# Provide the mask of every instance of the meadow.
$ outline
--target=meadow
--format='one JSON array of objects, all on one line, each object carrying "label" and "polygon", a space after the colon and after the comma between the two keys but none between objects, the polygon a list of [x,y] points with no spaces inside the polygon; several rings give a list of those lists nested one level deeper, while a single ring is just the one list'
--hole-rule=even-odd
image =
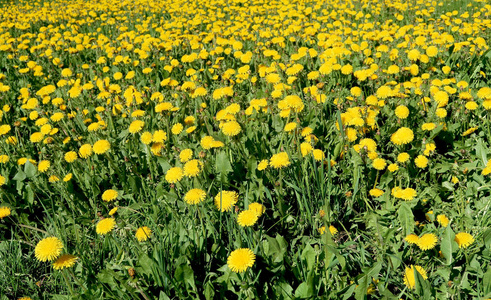
[{"label": "meadow", "polygon": [[22,0],[0,2],[0,299],[15,299],[491,299],[491,50],[491,4],[484,0],[339,0],[251,1],[76,0]]}]

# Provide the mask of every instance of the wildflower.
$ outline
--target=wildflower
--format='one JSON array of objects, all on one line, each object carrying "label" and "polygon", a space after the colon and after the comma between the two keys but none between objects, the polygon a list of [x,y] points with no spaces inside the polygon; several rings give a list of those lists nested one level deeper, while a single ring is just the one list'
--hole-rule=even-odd
[{"label": "wildflower", "polygon": [[135,234],[135,236],[139,242],[141,242],[145,241],[151,236],[152,232],[152,231],[149,227],[145,226],[138,228]]},{"label": "wildflower", "polygon": [[373,160],[372,165],[376,170],[384,170],[386,166],[386,161],[384,159],[380,158],[377,158]]},{"label": "wildflower", "polygon": [[428,160],[425,156],[421,155],[418,155],[418,156],[414,161],[417,167],[420,168],[426,168],[428,164]]},{"label": "wildflower", "polygon": [[437,242],[437,238],[436,235],[432,234],[424,234],[424,235],[420,237],[416,243],[421,250],[428,250],[434,248]]},{"label": "wildflower", "polygon": [[200,172],[202,168],[202,163],[198,160],[194,159],[189,161],[184,165],[184,175],[188,177],[196,177]]},{"label": "wildflower", "polygon": [[258,165],[257,169],[260,171],[264,170],[265,169],[266,169],[269,164],[269,161],[266,159],[262,160],[261,161]]},{"label": "wildflower", "polygon": [[143,144],[147,145],[151,143],[153,138],[153,136],[150,132],[146,131],[147,132],[143,132],[140,137],[140,140]]},{"label": "wildflower", "polygon": [[416,266],[411,265],[411,266],[405,268],[404,281],[405,285],[412,290],[415,286],[415,275],[414,271],[416,268],[416,270],[426,281],[427,277],[426,272],[421,266],[415,265]]},{"label": "wildflower", "polygon": [[261,204],[256,202],[252,202],[254,203],[250,203],[248,207],[248,210],[252,210],[254,211],[260,216],[265,212],[265,208],[264,205]]},{"label": "wildflower", "polygon": [[235,204],[238,200],[238,195],[236,192],[232,191],[221,191],[215,196],[214,201],[215,205],[220,212],[230,211]]},{"label": "wildflower", "polygon": [[184,175],[184,174],[181,168],[179,167],[173,167],[167,171],[165,176],[165,180],[170,183],[175,183],[181,180]]},{"label": "wildflower", "polygon": [[414,138],[414,135],[412,130],[406,127],[402,127],[392,134],[391,139],[392,142],[397,145],[402,145],[410,143]]},{"label": "wildflower", "polygon": [[184,127],[183,126],[181,123],[178,123],[172,126],[174,127],[171,128],[171,132],[175,135],[177,135],[181,133]]},{"label": "wildflower", "polygon": [[406,106],[402,105],[400,105],[395,109],[395,113],[398,118],[401,119],[405,119],[407,118],[409,114],[409,110]]},{"label": "wildflower", "polygon": [[68,268],[73,267],[78,259],[79,258],[75,256],[70,254],[65,254],[61,256],[53,263],[53,268],[56,270],[60,270],[64,268]]},{"label": "wildflower", "polygon": [[404,153],[400,153],[397,158],[398,162],[403,163],[409,160],[410,157],[408,153],[402,152]]},{"label": "wildflower", "polygon": [[393,163],[391,164],[386,168],[391,172],[394,172],[398,170],[399,168],[397,164]]},{"label": "wildflower", "polygon": [[100,140],[95,143],[94,142],[93,149],[94,153],[98,154],[102,154],[106,152],[110,149],[110,143],[106,140]]},{"label": "wildflower", "polygon": [[241,128],[239,124],[235,121],[230,121],[225,123],[221,126],[222,133],[223,132],[225,135],[230,136],[235,136],[241,132]]},{"label": "wildflower", "polygon": [[110,190],[106,190],[102,195],[102,200],[108,202],[115,200],[118,196],[118,192],[112,189],[108,189]]},{"label": "wildflower", "polygon": [[35,258],[42,262],[55,260],[61,253],[63,246],[62,242],[56,237],[48,237],[39,241],[35,248]]},{"label": "wildflower", "polygon": [[179,156],[181,162],[185,163],[186,162],[190,160],[193,154],[193,151],[190,149],[186,149],[182,150]]},{"label": "wildflower", "polygon": [[184,201],[188,204],[192,205],[193,204],[197,204],[201,202],[205,199],[206,195],[206,192],[200,189],[192,189],[186,193],[184,197]]},{"label": "wildflower", "polygon": [[447,227],[449,223],[449,219],[443,214],[439,214],[441,215],[438,215],[436,219],[437,219],[437,221],[441,226],[446,227]]},{"label": "wildflower", "polygon": [[369,190],[369,194],[373,197],[378,197],[384,194],[384,191],[380,189],[376,188]]},{"label": "wildflower", "polygon": [[145,125],[144,121],[138,120],[136,120],[132,122],[129,127],[129,132],[133,134],[136,133],[140,132],[142,130],[144,125]]},{"label": "wildflower", "polygon": [[110,215],[108,216],[112,216],[117,212],[118,208],[119,207],[115,207],[111,209],[108,214]]},{"label": "wildflower", "polygon": [[466,248],[474,242],[474,239],[472,235],[468,233],[464,232],[460,232],[455,235],[455,240],[459,246],[459,248]]},{"label": "wildflower", "polygon": [[237,220],[238,224],[243,227],[250,226],[254,225],[257,221],[259,216],[256,210],[248,209],[249,210],[245,210],[239,213]]},{"label": "wildflower", "polygon": [[284,128],[285,133],[286,132],[290,132],[294,130],[297,126],[297,123],[293,122],[289,122],[291,123],[286,124]]},{"label": "wildflower", "polygon": [[65,177],[64,175],[63,181],[66,182],[70,181],[72,179],[73,175],[72,173],[68,173]]},{"label": "wildflower", "polygon": [[66,155],[64,157],[66,162],[71,163],[75,161],[78,157],[77,153],[73,151],[70,151],[64,154]]},{"label": "wildflower", "polygon": [[108,233],[115,227],[116,223],[114,218],[106,218],[99,221],[96,226],[96,233],[103,235],[107,234]]},{"label": "wildflower", "polygon": [[92,145],[88,144],[83,144],[79,149],[79,156],[82,158],[87,158],[91,156],[93,151],[92,150]]},{"label": "wildflower", "polygon": [[[329,226],[329,230],[332,236],[333,235],[334,235],[338,233],[338,230],[332,225]],[[323,226],[318,229],[318,230],[321,235],[323,235],[325,232],[326,228],[327,227]]]},{"label": "wildflower", "polygon": [[419,239],[419,237],[417,235],[413,234],[409,234],[409,235],[405,237],[405,241],[411,244],[417,244]]},{"label": "wildflower", "polygon": [[272,156],[269,163],[270,165],[271,166],[276,169],[282,168],[287,166],[291,164],[290,163],[288,155],[286,152],[281,152]]},{"label": "wildflower", "polygon": [[247,270],[248,267],[252,267],[254,264],[256,256],[255,255],[252,250],[251,250],[247,248],[239,248],[241,249],[234,250],[228,257],[227,262],[228,266],[233,272],[237,273],[241,273]]},{"label": "wildflower", "polygon": [[8,207],[2,206],[4,207],[0,207],[0,219],[2,219],[10,215],[11,215],[11,209]]}]

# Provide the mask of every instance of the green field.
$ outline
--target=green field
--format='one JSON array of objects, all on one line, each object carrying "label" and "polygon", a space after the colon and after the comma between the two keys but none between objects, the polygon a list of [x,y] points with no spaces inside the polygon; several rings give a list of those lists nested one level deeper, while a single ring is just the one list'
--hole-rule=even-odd
[{"label": "green field", "polygon": [[1,1],[0,36],[0,299],[477,299],[491,299],[491,50],[491,3],[486,1],[362,0],[229,1],[81,0],[23,1]]}]

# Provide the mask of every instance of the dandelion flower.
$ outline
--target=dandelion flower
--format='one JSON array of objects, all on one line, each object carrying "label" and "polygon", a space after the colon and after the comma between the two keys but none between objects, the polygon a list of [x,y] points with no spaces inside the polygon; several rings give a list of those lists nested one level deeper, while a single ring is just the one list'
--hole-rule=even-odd
[{"label": "dandelion flower", "polygon": [[449,219],[443,214],[441,214],[436,217],[438,218],[436,218],[439,224],[444,227],[447,227],[449,223]]},{"label": "dandelion flower", "polygon": [[265,169],[266,169],[269,164],[269,161],[266,159],[262,160],[261,161],[258,165],[257,169],[260,171],[264,170]]},{"label": "dandelion flower", "polygon": [[386,166],[386,161],[384,159],[380,158],[377,158],[373,160],[372,165],[376,170],[384,170]]},{"label": "dandelion flower", "polygon": [[140,132],[142,130],[144,125],[145,125],[144,121],[138,120],[136,120],[132,122],[129,127],[129,132],[133,134],[136,133]]},{"label": "dandelion flower", "polygon": [[180,123],[178,123],[172,126],[174,127],[171,128],[171,132],[175,135],[177,135],[181,133],[183,129],[183,125]]},{"label": "dandelion flower", "polygon": [[63,246],[62,242],[56,237],[48,237],[40,241],[39,241],[35,248],[35,258],[42,262],[55,260],[61,253]]},{"label": "dandelion flower", "polygon": [[460,232],[455,235],[455,240],[459,246],[459,248],[466,248],[474,242],[474,239],[472,235],[468,233],[464,232]]},{"label": "dandelion flower", "polygon": [[273,168],[277,169],[285,167],[289,165],[290,165],[290,163],[288,155],[286,152],[281,152],[277,154],[276,154],[271,157],[269,165],[270,164]]},{"label": "dandelion flower", "polygon": [[88,144],[83,144],[79,149],[79,156],[84,159],[89,157],[91,156],[93,152],[92,149],[92,145]]},{"label": "dandelion flower", "polygon": [[261,204],[256,202],[252,202],[254,203],[250,203],[248,207],[248,210],[253,210],[260,216],[265,212],[265,208],[264,205]]},{"label": "dandelion flower", "polygon": [[66,155],[64,157],[66,162],[71,163],[75,161],[78,157],[77,153],[74,151],[70,151],[64,154]]},{"label": "dandelion flower", "polygon": [[135,234],[135,236],[139,242],[141,242],[145,241],[151,236],[152,232],[152,231],[149,227],[145,226],[138,228]]},{"label": "dandelion flower", "polygon": [[409,234],[409,235],[405,237],[405,241],[409,243],[410,244],[417,244],[419,239],[419,237],[417,235],[413,234]]},{"label": "dandelion flower", "polygon": [[227,136],[234,136],[240,133],[241,132],[241,128],[239,124],[235,121],[230,121],[225,123],[221,126],[221,128],[222,132]]},{"label": "dandelion flower", "polygon": [[214,199],[215,207],[216,205],[217,209],[221,211],[221,212],[230,211],[235,204],[238,200],[238,194],[234,191],[222,191],[218,193]]},{"label": "dandelion flower", "polygon": [[418,155],[418,156],[414,161],[417,167],[420,168],[426,168],[428,164],[428,160],[425,156],[421,155]]},{"label": "dandelion flower", "polygon": [[415,275],[414,271],[416,268],[416,270],[426,281],[427,277],[426,272],[421,266],[415,265],[416,266],[411,265],[410,267],[406,267],[404,277],[404,282],[407,287],[411,289],[415,287]]},{"label": "dandelion flower", "polygon": [[227,263],[229,267],[233,272],[237,273],[241,273],[247,270],[248,267],[252,267],[254,264],[256,256],[255,255],[252,250],[251,250],[247,248],[239,248],[241,249],[234,250],[229,256],[227,260]]},{"label": "dandelion flower", "polygon": [[373,197],[378,197],[384,194],[384,191],[380,189],[376,188],[369,190],[369,194]]},{"label": "dandelion flower", "polygon": [[184,175],[183,170],[179,167],[173,167],[167,171],[165,176],[165,180],[170,183],[175,183],[181,180]]},{"label": "dandelion flower", "polygon": [[93,149],[94,153],[98,154],[102,154],[106,152],[110,149],[110,143],[106,140],[100,140],[96,142],[95,142],[93,146]]},{"label": "dandelion flower", "polygon": [[237,220],[238,224],[243,227],[250,226],[254,225],[257,221],[259,216],[256,210],[249,209],[239,213]]},{"label": "dandelion flower", "polygon": [[106,190],[102,195],[102,200],[107,202],[115,200],[118,196],[118,192],[112,189],[108,189],[110,190]]},{"label": "dandelion flower", "polygon": [[405,119],[407,118],[409,114],[409,110],[406,106],[402,105],[400,105],[395,109],[395,113],[398,118],[401,119]]},{"label": "dandelion flower", "polygon": [[0,207],[0,219],[2,219],[10,215],[11,213],[11,209],[8,207]]},{"label": "dandelion flower", "polygon": [[200,189],[192,189],[186,193],[184,197],[184,201],[189,204],[191,205],[193,204],[197,204],[201,202],[205,199],[206,195],[206,192]]},{"label": "dandelion flower", "polygon": [[400,153],[397,158],[397,161],[401,163],[403,163],[409,160],[410,157],[408,153],[404,152],[405,153]]},{"label": "dandelion flower", "polygon": [[[338,233],[338,231],[334,226],[330,225],[329,228],[329,232],[330,230],[331,235],[334,235]],[[325,232],[326,228],[327,227],[323,226],[318,229],[318,230],[321,235],[323,235]]]},{"label": "dandelion flower", "polygon": [[65,254],[61,256],[53,263],[53,268],[56,270],[60,270],[64,268],[68,268],[73,267],[78,259],[79,258],[75,256],[70,254]]},{"label": "dandelion flower", "polygon": [[188,177],[196,177],[200,172],[202,167],[202,163],[198,160],[194,159],[189,161],[184,165],[184,175]]},{"label": "dandelion flower", "polygon": [[190,149],[185,149],[181,151],[179,157],[181,162],[185,163],[186,162],[190,160],[193,154],[193,151]]},{"label": "dandelion flower", "polygon": [[96,226],[96,231],[99,235],[100,234],[104,235],[108,233],[115,227],[116,223],[114,218],[106,218],[99,221]]},{"label": "dandelion flower", "polygon": [[425,234],[419,238],[416,244],[422,250],[427,250],[432,249],[436,246],[437,240],[437,238],[435,234]]},{"label": "dandelion flower", "polygon": [[392,142],[397,145],[402,145],[410,143],[414,138],[414,135],[412,130],[406,127],[402,127],[392,134],[391,139]]}]

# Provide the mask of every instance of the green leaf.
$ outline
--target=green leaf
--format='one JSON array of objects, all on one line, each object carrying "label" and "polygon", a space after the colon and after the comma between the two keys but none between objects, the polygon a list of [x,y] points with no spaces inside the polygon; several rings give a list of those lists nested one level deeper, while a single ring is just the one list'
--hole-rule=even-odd
[{"label": "green leaf", "polygon": [[484,233],[483,235],[484,245],[489,248],[491,248],[491,228],[488,228]]},{"label": "green leaf", "polygon": [[297,288],[295,291],[295,294],[294,294],[296,298],[303,298],[301,299],[307,298],[313,296],[313,291],[307,282],[302,282]]},{"label": "green leaf", "polygon": [[24,166],[24,172],[28,178],[34,177],[36,174],[37,170],[35,166],[29,161],[27,161]]},{"label": "green leaf", "polygon": [[182,264],[177,267],[174,275],[177,282],[183,282],[194,290],[196,290],[195,282],[194,277],[194,273],[192,269],[189,265]]},{"label": "green leaf", "polygon": [[441,251],[446,260],[446,265],[450,265],[453,261],[452,253],[456,250],[455,239],[455,234],[451,228],[450,226],[447,226],[444,232],[441,244]]},{"label": "green leaf", "polygon": [[482,139],[479,139],[476,144],[476,149],[475,147],[477,157],[480,158],[481,158],[483,165],[486,166],[487,162],[487,151],[483,143]]},{"label": "green leaf", "polygon": [[222,152],[218,153],[216,157],[216,161],[215,166],[216,172],[219,173],[222,181],[223,182],[225,181],[227,174],[233,171],[231,164],[227,155],[223,150]]},{"label": "green leaf", "polygon": [[483,277],[483,288],[484,294],[488,294],[491,293],[491,266],[488,266],[488,270],[486,272]]},{"label": "green leaf", "polygon": [[414,217],[413,213],[411,209],[407,204],[403,202],[397,212],[399,221],[402,227],[404,235],[406,236],[412,233],[414,229]]},{"label": "green leaf", "polygon": [[22,181],[27,178],[26,173],[22,171],[18,171],[13,178],[13,180],[20,181]]},{"label": "green leaf", "polygon": [[316,257],[316,254],[314,250],[311,246],[310,244],[307,244],[303,251],[301,255],[301,258],[305,260],[307,263],[307,270],[310,271],[311,271],[314,265]]}]

